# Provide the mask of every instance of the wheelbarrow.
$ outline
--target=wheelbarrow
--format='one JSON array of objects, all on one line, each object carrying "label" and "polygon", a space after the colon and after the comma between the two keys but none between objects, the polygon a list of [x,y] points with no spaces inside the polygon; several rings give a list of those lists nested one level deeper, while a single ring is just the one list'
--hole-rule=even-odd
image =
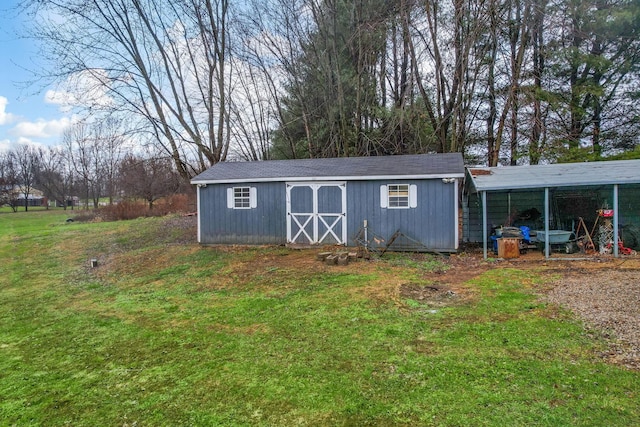
[{"label": "wheelbarrow", "polygon": [[[557,249],[555,250],[563,251],[568,254],[573,253],[576,249],[576,245],[571,240],[573,233],[572,231],[558,230],[548,230],[549,242],[550,247]],[[544,250],[546,238],[546,234],[544,230],[536,230],[536,241],[540,244],[541,250]]]}]

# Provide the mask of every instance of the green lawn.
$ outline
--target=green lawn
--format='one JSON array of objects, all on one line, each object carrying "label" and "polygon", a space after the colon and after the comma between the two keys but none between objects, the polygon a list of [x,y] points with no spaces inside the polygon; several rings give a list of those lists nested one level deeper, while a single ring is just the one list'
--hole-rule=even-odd
[{"label": "green lawn", "polygon": [[[69,211],[0,213],[0,426],[293,426],[391,426],[402,425],[471,426],[640,426],[640,373],[601,363],[596,354],[603,344],[584,332],[579,322],[564,312],[539,302],[533,291],[540,285],[529,270],[495,269],[463,285],[474,291],[475,299],[442,307],[400,298],[394,292],[397,280],[425,284],[429,268],[440,268],[438,260],[402,262],[402,255],[354,268],[296,269],[290,261],[301,254],[282,248],[206,248],[188,242],[181,228],[168,226],[165,219],[153,218],[114,223],[65,223]],[[88,268],[91,258],[99,259],[99,268]]]}]

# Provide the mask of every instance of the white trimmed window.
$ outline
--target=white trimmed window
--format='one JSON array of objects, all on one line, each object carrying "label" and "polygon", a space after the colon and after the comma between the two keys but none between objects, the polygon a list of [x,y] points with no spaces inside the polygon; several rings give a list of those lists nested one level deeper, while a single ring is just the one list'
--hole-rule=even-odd
[{"label": "white trimmed window", "polygon": [[398,209],[417,208],[417,185],[401,184],[389,184],[380,186],[380,203],[382,208]]},{"label": "white trimmed window", "polygon": [[230,209],[251,209],[257,207],[257,193],[255,187],[231,187],[227,189],[227,207]]}]

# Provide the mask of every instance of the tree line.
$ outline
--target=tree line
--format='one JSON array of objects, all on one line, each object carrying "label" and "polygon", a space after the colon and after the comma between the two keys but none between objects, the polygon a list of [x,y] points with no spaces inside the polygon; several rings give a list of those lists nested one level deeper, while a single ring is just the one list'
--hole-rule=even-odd
[{"label": "tree line", "polygon": [[0,153],[0,206],[8,205],[15,211],[22,206],[26,212],[29,207],[29,200],[36,190],[43,193],[49,203],[73,209],[77,205],[97,208],[101,202],[111,204],[118,200],[129,199],[145,200],[151,210],[155,201],[162,197],[186,190],[184,182],[177,172],[171,159],[153,152],[143,151],[128,144],[126,137],[119,132],[121,128],[118,123],[109,120],[96,124],[79,123],[66,130],[63,139],[63,144],[46,148],[23,144],[11,150]]},{"label": "tree line", "polygon": [[587,160],[624,156],[638,157],[640,77],[640,0],[248,0],[240,3],[227,0],[29,0],[22,6],[33,22],[30,35],[39,39],[49,66],[46,75],[64,83],[80,113],[90,116],[106,114],[126,117],[127,131],[142,135],[172,160],[178,173],[185,179],[222,160],[382,155],[433,152],[462,152],[469,162],[491,165]]}]

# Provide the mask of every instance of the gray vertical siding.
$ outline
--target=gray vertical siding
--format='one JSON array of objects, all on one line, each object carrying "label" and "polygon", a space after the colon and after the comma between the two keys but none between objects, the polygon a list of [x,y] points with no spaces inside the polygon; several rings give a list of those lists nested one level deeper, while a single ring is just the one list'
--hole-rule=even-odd
[{"label": "gray vertical siding", "polygon": [[[354,238],[363,225],[363,221],[367,219],[369,230],[388,240],[396,231],[400,231],[407,236],[422,243],[428,250],[447,251],[455,251],[457,247],[456,230],[458,225],[456,220],[457,204],[455,197],[455,187],[457,183],[444,184],[440,178],[431,180],[400,180],[378,181],[356,181],[347,183],[347,217],[349,245],[356,245]],[[418,191],[418,204],[417,208],[401,209],[380,208],[380,185],[397,184],[416,184]]]},{"label": "gray vertical siding", "polygon": [[[456,220],[457,206],[455,187],[457,183],[444,184],[441,179],[425,180],[351,181],[347,183],[347,245],[356,246],[354,239],[366,218],[370,230],[387,239],[399,230],[407,236],[422,243],[426,249],[451,252],[457,249],[456,228],[458,224]],[[227,184],[210,184],[200,190],[200,240],[205,244],[286,244],[286,188],[284,182],[268,183]],[[405,209],[380,208],[380,185],[397,184],[417,184],[418,207]],[[227,188],[236,186],[251,186],[257,188],[257,209],[227,209]],[[340,212],[341,194],[338,187],[321,187],[318,194],[318,208],[320,213]],[[292,192],[292,212],[312,212],[311,190],[306,187],[293,187]],[[326,232],[326,227],[320,225],[320,233]],[[335,231],[340,235],[342,229],[338,226]]]},{"label": "gray vertical siding", "polygon": [[[200,190],[200,205],[199,218],[201,243],[208,244],[286,244],[286,212],[285,183],[274,183],[218,184],[210,184]],[[249,186],[257,188],[257,209],[227,209],[227,188],[235,186]]]}]

